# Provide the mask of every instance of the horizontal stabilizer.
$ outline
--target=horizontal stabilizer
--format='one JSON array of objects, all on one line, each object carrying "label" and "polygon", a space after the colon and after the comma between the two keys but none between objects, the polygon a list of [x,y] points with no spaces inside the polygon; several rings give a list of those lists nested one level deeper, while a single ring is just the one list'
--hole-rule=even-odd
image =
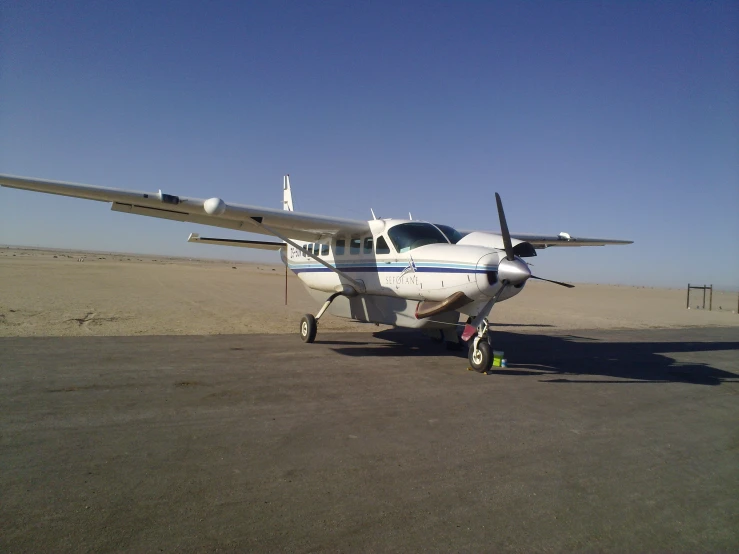
[{"label": "horizontal stabilizer", "polygon": [[264,241],[255,241],[231,239],[226,239],[202,237],[195,233],[191,233],[188,239],[188,242],[228,246],[230,246],[268,250],[279,250],[286,247],[284,243]]}]

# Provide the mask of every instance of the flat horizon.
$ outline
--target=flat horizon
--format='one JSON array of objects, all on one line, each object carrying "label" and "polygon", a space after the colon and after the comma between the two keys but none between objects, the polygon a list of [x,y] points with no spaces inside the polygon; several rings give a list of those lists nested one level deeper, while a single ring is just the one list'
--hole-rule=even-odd
[{"label": "flat horizon", "polygon": [[[77,248],[72,248],[0,244],[0,248],[13,249],[25,249],[39,251],[68,252],[83,254],[108,254],[126,256],[136,256],[149,258],[160,257],[174,260],[233,263],[261,266],[273,266],[284,267],[284,264],[279,261],[272,262],[268,261],[238,259],[221,257],[221,258],[202,256],[190,256],[156,253],[145,253],[130,251],[106,250],[97,250]],[[569,281],[576,284],[585,285],[612,286],[669,290],[687,290],[688,283],[681,287],[677,286],[646,284],[612,283],[585,281]],[[730,293],[739,292],[739,286],[733,287],[714,284],[714,292]],[[704,283],[690,283],[691,286],[704,286]],[[712,283],[705,283],[709,287]],[[544,283],[537,283],[538,286]]]}]

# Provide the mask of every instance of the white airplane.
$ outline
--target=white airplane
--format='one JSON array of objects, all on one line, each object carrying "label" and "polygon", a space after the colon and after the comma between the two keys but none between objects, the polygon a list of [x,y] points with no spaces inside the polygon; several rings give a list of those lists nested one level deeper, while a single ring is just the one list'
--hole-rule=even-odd
[{"label": "white airplane", "polygon": [[534,276],[523,258],[537,255],[535,250],[550,247],[596,246],[632,243],[622,240],[574,238],[565,232],[555,236],[509,234],[500,195],[495,194],[501,232],[460,232],[449,226],[410,219],[374,218],[362,221],[294,212],[289,176],[284,177],[282,210],[227,203],[218,197],[206,199],[188,198],[159,192],[149,193],[6,175],[0,175],[1,186],[113,203],[113,211],[213,226],[278,237],[283,242],[272,242],[209,238],[191,234],[188,240],[194,242],[280,251],[281,259],[303,282],[311,295],[323,305],[316,315],[306,314],[300,322],[300,336],[306,344],[315,341],[318,320],[326,313],[358,321],[419,329],[433,333],[451,345],[459,345],[460,314],[468,318],[460,338],[469,343],[469,361],[473,369],[483,372],[491,367],[493,359],[490,341],[488,318],[493,306],[520,293],[529,279],[537,279],[572,288],[572,285]]}]

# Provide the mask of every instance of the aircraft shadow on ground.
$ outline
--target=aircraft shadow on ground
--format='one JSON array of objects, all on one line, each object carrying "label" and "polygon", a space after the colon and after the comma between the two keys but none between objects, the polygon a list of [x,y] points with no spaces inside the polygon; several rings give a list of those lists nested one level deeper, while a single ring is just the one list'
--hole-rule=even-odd
[{"label": "aircraft shadow on ground", "polygon": [[[739,350],[739,342],[613,342],[573,335],[552,336],[496,331],[494,335],[494,345],[508,353],[509,363],[507,368],[493,368],[489,373],[504,376],[540,376],[545,383],[685,383],[701,385],[719,385],[723,382],[739,382],[739,374],[715,368],[708,364],[678,362],[670,357],[669,353],[683,353]],[[334,341],[327,342],[335,352],[348,356],[412,356],[466,358],[466,348],[459,352],[447,352],[444,345],[434,344],[429,338],[418,332],[394,329],[374,333],[374,337],[383,341],[366,343]]]}]

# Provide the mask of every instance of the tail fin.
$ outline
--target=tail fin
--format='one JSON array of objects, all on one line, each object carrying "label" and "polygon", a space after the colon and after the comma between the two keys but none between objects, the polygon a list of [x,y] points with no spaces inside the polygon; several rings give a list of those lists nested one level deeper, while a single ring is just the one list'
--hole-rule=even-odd
[{"label": "tail fin", "polygon": [[293,204],[291,191],[290,184],[289,175],[285,175],[283,181],[283,209],[287,211],[293,211]]}]

